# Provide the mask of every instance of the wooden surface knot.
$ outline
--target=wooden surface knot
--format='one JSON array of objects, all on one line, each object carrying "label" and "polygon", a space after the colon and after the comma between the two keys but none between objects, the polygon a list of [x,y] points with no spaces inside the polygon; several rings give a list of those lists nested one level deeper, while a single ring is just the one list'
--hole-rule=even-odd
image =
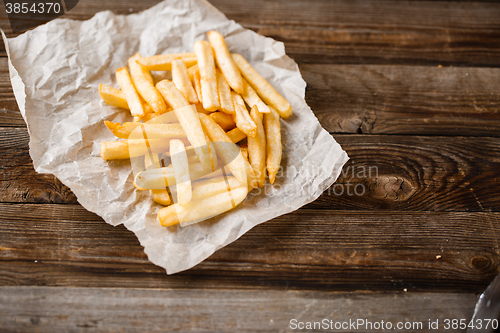
[{"label": "wooden surface knot", "polygon": [[376,178],[370,178],[366,179],[369,191],[371,196],[375,198],[380,199],[399,201],[404,201],[410,198],[416,191],[415,187],[410,180],[400,176],[392,175],[381,175]]}]

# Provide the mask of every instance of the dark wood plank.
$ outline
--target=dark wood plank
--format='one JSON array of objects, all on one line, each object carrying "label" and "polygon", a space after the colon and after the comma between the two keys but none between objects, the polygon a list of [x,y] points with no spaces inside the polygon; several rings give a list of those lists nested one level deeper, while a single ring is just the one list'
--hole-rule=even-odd
[{"label": "dark wood plank", "polygon": [[344,167],[336,185],[332,186],[317,200],[306,207],[315,208],[384,210],[389,209],[403,211],[500,211],[500,197],[497,190],[500,183],[500,138],[448,137],[381,136],[349,135],[334,135],[336,139],[347,152],[351,159]]},{"label": "dark wood plank", "polygon": [[[441,64],[488,66],[500,66],[500,25],[498,21],[500,14],[500,4],[495,3],[406,1],[350,1],[346,0],[326,1],[314,0],[305,2],[300,0],[284,0],[276,1],[254,0],[242,2],[236,2],[229,0],[212,0],[211,3],[228,16],[244,26],[265,35],[285,42],[287,53],[299,62],[320,63]],[[110,10],[118,14],[136,13],[152,6],[159,1],[153,0],[137,2],[132,0],[120,1],[116,0],[110,1],[87,0],[81,2],[63,17],[80,20],[87,19],[102,10]],[[9,32],[8,20],[0,20],[0,26]],[[5,54],[3,45],[0,50],[0,54]]]},{"label": "dark wood plank", "polygon": [[56,286],[148,288],[283,289],[340,290],[425,291],[482,292],[499,270],[500,252],[497,240],[500,232],[500,213],[483,213],[381,212],[318,210],[302,209],[259,225],[230,245],[218,251],[204,262],[188,271],[168,276],[163,269],[150,263],[134,235],[122,226],[113,227],[78,205],[66,205],[0,204],[0,286]]},{"label": "dark wood plank", "polygon": [[76,197],[69,188],[65,186],[53,175],[39,174],[34,171],[33,164],[30,156],[28,147],[29,137],[26,128],[7,128],[0,129],[0,155],[0,195],[3,201],[13,202],[62,203],[76,203]]},{"label": "dark wood plank", "polygon": [[437,64],[499,66],[500,40],[500,32],[499,27],[500,3],[471,3],[415,1],[326,1],[316,0],[304,2],[299,0],[273,1],[258,0],[236,3],[230,0],[211,0],[212,3],[230,18],[262,34],[284,42],[288,54],[299,62],[320,63]]},{"label": "dark wood plank", "polygon": [[13,126],[18,127],[23,126],[24,122],[21,115],[15,98],[10,80],[7,57],[0,57],[0,123],[2,127]]},{"label": "dark wood plank", "polygon": [[[305,208],[348,209],[424,211],[500,211],[500,195],[497,189],[500,182],[500,138],[448,137],[368,136],[364,135],[334,135],[337,140],[347,152],[351,159],[346,165],[339,180],[317,200]],[[0,128],[0,189],[0,202],[76,203],[76,199],[71,191],[50,175],[39,175],[33,169],[27,146],[28,136],[25,129],[17,128]]]},{"label": "dark wood plank", "polygon": [[[118,289],[23,287],[19,288],[3,287],[0,291],[0,327],[9,332],[27,331],[46,332],[100,332],[104,331],[151,332],[179,331],[188,332],[272,332],[290,330],[299,322],[321,322],[325,317],[333,332],[336,323],[365,320],[365,324],[356,327],[356,331],[379,332],[366,326],[366,322],[379,323],[384,319],[385,327],[407,322],[418,332],[436,332],[428,327],[429,321],[441,323],[436,327],[444,331],[444,319],[456,318],[470,320],[477,297],[473,294],[352,294],[284,291],[211,291]],[[445,332],[460,332],[451,329]]]},{"label": "dark wood plank", "polygon": [[415,66],[345,65],[312,65],[302,64],[299,69],[308,85],[306,99],[325,129],[332,133],[397,134],[432,135],[495,136],[500,136],[500,79],[500,68],[470,68]]},{"label": "dark wood plank", "polygon": [[[356,65],[314,65],[302,64],[299,69],[308,84],[306,99],[325,129],[332,133],[397,134],[438,135],[500,136],[500,93],[499,68],[474,68],[402,66]],[[25,127],[24,122],[18,110],[9,80],[6,58],[0,58],[0,121],[3,127]]]}]

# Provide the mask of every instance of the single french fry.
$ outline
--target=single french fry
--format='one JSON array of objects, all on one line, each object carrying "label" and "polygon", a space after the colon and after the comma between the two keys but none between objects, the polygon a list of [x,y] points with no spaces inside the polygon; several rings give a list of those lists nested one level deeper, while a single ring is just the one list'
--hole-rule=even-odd
[{"label": "single french fry", "polygon": [[217,110],[220,106],[218,93],[217,82],[214,59],[213,56],[212,49],[209,43],[205,41],[196,41],[193,47],[195,52],[198,64],[201,79],[202,103],[205,110],[212,111]]},{"label": "single french fry", "polygon": [[188,69],[188,73],[189,75],[198,99],[200,103],[202,102],[201,81],[198,64]]},{"label": "single french fry", "polygon": [[265,185],[266,171],[266,136],[260,115],[257,107],[255,105],[251,110],[251,116],[257,126],[257,134],[253,137],[248,137],[248,150],[250,163],[258,178],[259,187],[263,187]]},{"label": "single french fry", "polygon": [[128,146],[128,141],[111,141],[109,142],[101,142],[100,149],[100,155],[104,160],[125,159],[129,159],[130,157]]},{"label": "single french fry", "polygon": [[181,91],[188,101],[189,103],[194,104],[199,102],[197,95],[193,87],[188,74],[186,66],[181,59],[177,59],[172,62],[172,80],[179,91]]},{"label": "single french fry", "polygon": [[282,118],[286,119],[291,116],[292,110],[291,106],[283,96],[282,96],[247,62],[244,57],[238,54],[231,54],[242,75],[255,90],[265,103],[275,108]]},{"label": "single french fry", "polygon": [[280,117],[276,110],[271,107],[271,112],[264,115],[264,126],[265,130],[267,147],[266,148],[266,166],[269,179],[271,184],[274,184],[276,174],[278,171],[280,166],[282,155],[282,148],[280,126]]},{"label": "single french fry", "polygon": [[251,137],[255,136],[257,131],[257,127],[256,125],[250,116],[242,98],[240,95],[233,91],[231,93],[235,109],[235,122],[237,127],[244,133],[248,136]]},{"label": "single french fry", "polygon": [[141,127],[144,132],[149,139],[156,138],[181,138],[186,136],[186,135],[181,125],[177,123],[165,124],[154,124],[131,122],[126,122],[122,124],[118,123],[114,123],[109,121],[105,121],[105,124],[111,131],[116,137],[121,138],[128,139],[130,135],[137,127]]},{"label": "single french fry", "polygon": [[226,131],[230,130],[236,127],[236,123],[234,121],[232,116],[222,112],[214,112],[208,115]]},{"label": "single french fry", "polygon": [[270,111],[269,107],[264,103],[255,91],[249,84],[245,79],[243,79],[244,93],[243,91],[242,96],[245,101],[249,106],[251,109],[253,106],[257,106],[260,113],[269,113]]},{"label": "single french fry", "polygon": [[156,84],[156,87],[161,94],[167,102],[171,105],[174,110],[185,107],[190,105],[186,98],[179,89],[178,90],[173,82],[166,80],[162,80]]},{"label": "single french fry", "polygon": [[202,221],[206,219],[223,213],[234,208],[242,202],[246,198],[248,191],[247,186],[242,186],[237,188],[210,196],[205,197],[197,200],[193,200],[184,206],[176,204],[163,208],[158,211],[158,218],[162,226],[172,226],[181,223],[181,226],[185,226]]},{"label": "single french fry", "polygon": [[169,206],[172,202],[170,195],[167,189],[157,189],[153,190],[150,190],[150,193],[152,200],[161,205],[165,206]]},{"label": "single french fry", "polygon": [[259,187],[259,181],[257,176],[248,159],[248,151],[241,150],[244,160],[245,167],[247,178],[247,183],[248,191],[250,191],[255,188]]},{"label": "single french fry", "polygon": [[183,143],[179,140],[175,140],[170,141],[170,149],[172,164],[176,181],[177,203],[181,205],[184,205],[191,201],[192,195],[191,181],[189,173],[189,165],[187,156],[185,148]]},{"label": "single french fry", "polygon": [[107,104],[121,108],[129,110],[129,107],[125,98],[121,90],[102,84],[100,84],[99,87],[99,92],[100,96]]},{"label": "single french fry", "polygon": [[[160,189],[164,189],[177,184],[176,182],[175,174],[172,164],[166,167],[143,170],[135,176],[133,184],[138,190]],[[193,180],[204,178],[213,178],[222,175],[221,169],[217,169],[213,173],[210,169],[204,168],[199,162],[189,163],[189,171],[190,179]],[[185,151],[189,151],[187,147]]]},{"label": "single french fry", "polygon": [[160,94],[154,86],[154,82],[150,72],[135,61],[141,58],[140,54],[136,52],[136,54],[129,58],[128,63],[130,70],[130,74],[133,82],[138,92],[141,96],[148,104],[152,108],[155,113],[160,114],[165,113],[167,108],[165,102]]},{"label": "single french fry", "polygon": [[189,77],[192,82],[193,79],[193,75],[195,71],[199,71],[199,68],[197,64],[193,66],[192,66],[187,69]]},{"label": "single french fry", "polygon": [[243,87],[242,78],[239,70],[230,53],[227,45],[223,36],[219,32],[215,31],[209,31],[207,34],[210,43],[213,48],[218,67],[219,67],[227,82],[232,89],[239,93],[243,93]]},{"label": "single french fry", "polygon": [[170,54],[158,55],[137,59],[137,63],[143,66],[148,70],[161,71],[169,71],[173,68],[171,65],[172,61],[179,58],[183,60],[187,67],[190,67],[196,64],[197,61],[194,53],[177,53],[175,54]]},{"label": "single french fry", "polygon": [[247,136],[246,134],[242,132],[239,128],[234,128],[226,133],[228,136],[232,141],[232,142],[236,143],[246,138]]},{"label": "single french fry", "polygon": [[220,110],[228,114],[235,114],[234,106],[231,95],[231,91],[229,86],[226,80],[219,70],[217,68],[216,72],[218,88],[219,99],[220,105]]},{"label": "single french fry", "polygon": [[135,87],[128,71],[125,67],[123,67],[116,70],[116,78],[118,83],[130,109],[131,115],[140,117],[144,116],[145,112],[144,108],[139,95]]},{"label": "single french fry", "polygon": [[205,110],[201,104],[200,103],[196,103],[198,104],[195,104],[196,109],[198,113],[210,114],[213,112]]},{"label": "single french fry", "polygon": [[217,177],[200,180],[193,183],[193,191],[192,195],[194,200],[198,200],[212,196],[231,190],[242,187],[242,185],[235,177],[222,175]]},{"label": "single french fry", "polygon": [[159,138],[155,139],[133,139],[117,141],[101,142],[100,152],[100,156],[105,160],[124,159],[128,159],[132,157],[142,156],[151,153],[166,153],[169,149],[169,139]]},{"label": "single french fry", "polygon": [[244,159],[239,149],[231,140],[224,131],[213,119],[206,115],[200,113],[199,118],[207,134],[212,142],[213,142],[218,154],[229,168],[232,173],[240,182],[244,184],[247,183],[245,166],[243,161]]}]

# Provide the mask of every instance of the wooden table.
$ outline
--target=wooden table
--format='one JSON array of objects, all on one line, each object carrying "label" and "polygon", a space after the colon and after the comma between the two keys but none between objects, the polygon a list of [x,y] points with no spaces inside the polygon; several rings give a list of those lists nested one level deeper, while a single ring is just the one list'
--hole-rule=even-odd
[{"label": "wooden table", "polygon": [[[430,331],[427,323],[439,320],[440,329],[444,329],[445,319],[470,319],[477,297],[498,273],[500,225],[500,4],[485,2],[416,1],[252,0],[243,1],[211,0],[213,5],[245,27],[285,43],[287,54],[296,60],[307,85],[306,100],[323,125],[345,149],[351,158],[338,182],[316,201],[296,211],[258,226],[193,269],[167,277],[163,269],[150,263],[134,235],[122,226],[113,227],[79,205],[73,193],[53,176],[35,173],[28,151],[29,136],[12,92],[5,51],[2,44],[0,63],[0,325],[2,332],[108,332],[210,331],[215,332],[292,331],[292,318],[300,322],[327,320],[340,323],[362,319],[374,322],[423,322],[422,332]],[[123,14],[142,11],[158,1],[83,0],[64,17],[83,20],[104,9]],[[13,36],[4,13],[0,24],[9,37]]]}]

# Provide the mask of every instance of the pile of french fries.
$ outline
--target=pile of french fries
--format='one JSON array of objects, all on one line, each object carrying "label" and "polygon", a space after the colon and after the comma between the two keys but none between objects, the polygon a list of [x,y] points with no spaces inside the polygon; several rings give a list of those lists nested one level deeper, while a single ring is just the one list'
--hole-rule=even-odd
[{"label": "pile of french fries", "polygon": [[[198,41],[193,44],[194,53],[163,54],[143,58],[138,53],[129,58],[127,67],[116,69],[116,80],[120,89],[100,84],[99,89],[100,96],[106,103],[130,111],[134,122],[116,123],[104,121],[115,136],[124,140],[101,142],[100,156],[105,160],[122,159],[142,160],[141,171],[135,174],[134,185],[138,190],[149,190],[153,201],[165,207],[158,211],[158,219],[163,226],[188,225],[228,211],[243,201],[251,190],[265,185],[267,172],[270,183],[274,183],[281,161],[282,151],[280,127],[280,117],[286,119],[292,115],[292,107],[241,55],[230,53],[224,37],[217,31],[207,32],[208,41]],[[154,81],[151,71],[170,71],[172,80]]]}]

